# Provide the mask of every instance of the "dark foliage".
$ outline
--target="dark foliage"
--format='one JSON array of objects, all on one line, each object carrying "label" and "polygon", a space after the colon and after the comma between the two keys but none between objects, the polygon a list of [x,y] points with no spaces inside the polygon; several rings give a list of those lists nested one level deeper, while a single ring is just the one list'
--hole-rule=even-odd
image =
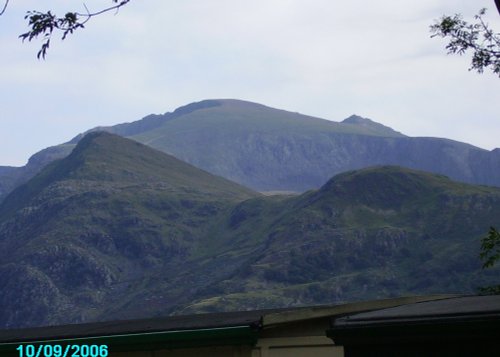
[{"label": "dark foliage", "polygon": [[[480,257],[483,262],[483,268],[489,268],[493,267],[498,260],[500,260],[500,234],[494,227],[490,227],[488,235],[482,239],[481,244],[481,250]],[[479,289],[481,293],[486,294],[500,294],[500,284],[495,286],[491,286],[485,287]]]},{"label": "dark foliage", "polygon": [[[31,41],[40,37],[43,41],[42,45],[37,54],[38,59],[42,58],[45,59],[48,50],[50,46],[51,38],[54,33],[60,33],[62,41],[77,29],[84,28],[84,25],[93,17],[112,10],[119,11],[117,10],[131,1],[129,0],[111,0],[114,5],[93,13],[84,5],[85,9],[84,13],[73,11],[68,12],[63,16],[59,17],[51,11],[43,12],[35,10],[27,12],[25,17],[28,21],[29,31],[18,36],[24,41],[26,40]],[[4,13],[10,1],[6,0],[3,6],[0,10],[0,16]]]},{"label": "dark foliage", "polygon": [[473,52],[470,70],[474,70],[479,73],[483,73],[484,69],[490,68],[494,73],[500,77],[500,34],[494,32],[484,20],[483,17],[486,13],[486,9],[481,9],[475,17],[476,23],[469,23],[463,19],[461,15],[457,14],[453,16],[443,16],[438,22],[431,26],[432,38],[437,36],[450,39],[450,42],[445,46],[449,54],[457,54],[461,55],[470,50]]}]

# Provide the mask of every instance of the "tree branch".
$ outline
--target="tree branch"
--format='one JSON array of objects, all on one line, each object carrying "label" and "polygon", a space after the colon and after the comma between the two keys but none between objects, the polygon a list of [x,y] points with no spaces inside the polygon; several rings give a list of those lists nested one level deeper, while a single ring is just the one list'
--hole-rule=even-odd
[{"label": "tree branch", "polygon": [[9,0],[5,0],[4,6],[3,7],[1,11],[0,9],[0,16],[3,15],[6,10],[7,7],[9,3]]},{"label": "tree branch", "polygon": [[435,24],[431,26],[432,37],[448,37],[451,41],[445,46],[449,54],[455,54],[463,55],[467,50],[472,50],[472,62],[469,70],[475,70],[481,74],[486,68],[491,69],[494,73],[500,77],[500,34],[496,34],[481,17],[486,13],[486,9],[481,9],[475,17],[477,23],[469,23],[463,20],[461,15],[448,16],[444,16]]},{"label": "tree branch", "polygon": [[85,9],[88,10],[86,14],[77,13],[75,12],[76,15],[82,17],[87,17],[87,19],[83,22],[87,22],[90,18],[104,13],[113,10],[117,10],[131,1],[129,0],[120,0],[122,1],[117,0],[113,0],[114,3],[117,3],[117,5],[112,6],[99,11],[94,13],[90,13],[86,5],[84,4]]},{"label": "tree branch", "polygon": [[114,10],[118,11],[123,6],[130,2],[130,0],[111,0],[115,5],[109,7],[99,11],[91,13],[85,4],[83,5],[87,11],[86,13],[70,12],[66,13],[64,17],[59,17],[53,14],[49,11],[45,13],[37,11],[28,11],[24,18],[29,20],[29,25],[31,28],[28,32],[24,33],[19,36],[24,42],[26,40],[31,41],[39,37],[42,37],[44,41],[37,55],[38,60],[39,58],[45,59],[46,54],[54,31],[60,31],[62,34],[61,39],[64,40],[70,34],[80,28],[84,28],[84,25],[93,17]]}]

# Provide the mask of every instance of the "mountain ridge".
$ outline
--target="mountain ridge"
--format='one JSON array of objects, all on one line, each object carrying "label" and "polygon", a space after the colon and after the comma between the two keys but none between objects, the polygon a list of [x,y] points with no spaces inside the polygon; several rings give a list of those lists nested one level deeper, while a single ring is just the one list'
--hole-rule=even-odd
[{"label": "mountain ridge", "polygon": [[24,185],[12,192],[0,206],[0,320],[3,328],[146,317],[183,313],[294,306],[433,292],[470,293],[480,284],[494,281],[496,272],[483,275],[478,257],[479,238],[500,216],[500,189],[457,183],[445,177],[404,168],[383,166],[348,172],[331,178],[322,188],[299,195],[263,196],[237,184],[200,170],[171,156],[134,141],[109,133],[88,133],[68,157],[51,163]]},{"label": "mountain ridge", "polygon": [[[288,191],[303,192],[309,189],[318,188],[332,176],[341,172],[376,165],[395,165],[442,174],[463,182],[500,186],[500,150],[489,151],[448,139],[409,137],[383,125],[354,114],[342,122],[335,122],[268,107],[260,104],[232,99],[212,99],[189,104],[162,115],[153,114],[135,122],[95,128],[88,131],[104,130],[131,138],[174,156],[195,166],[258,191]],[[66,144],[48,148],[34,155],[25,167],[16,169],[6,168],[0,176],[0,200],[15,187],[31,177],[50,161],[67,156],[83,134],[79,134]]]},{"label": "mountain ridge", "polygon": [[[179,313],[227,311],[249,303],[257,307],[311,303],[318,304],[352,301],[359,297],[374,298],[429,293],[474,293],[477,286],[496,279],[499,271],[482,271],[479,259],[479,238],[487,229],[488,225],[500,223],[500,192],[498,188],[457,183],[443,176],[402,168],[384,166],[352,171],[335,176],[321,188],[283,201],[274,218],[267,225],[266,248],[229,278],[200,293],[193,302],[184,306]],[[251,240],[251,227],[259,225],[258,207],[253,199],[239,204],[228,218],[229,224],[239,218],[233,226],[232,236],[242,235]],[[393,195],[379,189],[381,184],[391,185],[396,181],[404,191]],[[373,182],[372,187],[365,187],[366,182]]]},{"label": "mountain ridge", "polygon": [[[112,300],[114,295],[119,296],[127,280],[137,281],[152,271],[165,269],[176,271],[187,265],[182,261],[196,243],[195,238],[204,234],[204,229],[236,202],[261,195],[246,188],[193,167],[171,156],[125,138],[104,132],[93,132],[84,137],[68,157],[51,163],[29,181],[12,192],[0,205],[0,317],[4,328],[23,323],[17,318],[26,319],[26,324],[48,323],[60,320],[71,322],[79,321],[79,310],[89,313],[103,301],[104,296]],[[38,295],[26,294],[15,286],[30,286],[27,291],[38,291]]]}]

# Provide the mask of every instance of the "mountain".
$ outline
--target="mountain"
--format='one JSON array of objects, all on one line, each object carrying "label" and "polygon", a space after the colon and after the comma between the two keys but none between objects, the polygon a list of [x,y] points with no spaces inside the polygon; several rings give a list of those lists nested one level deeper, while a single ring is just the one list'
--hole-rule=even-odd
[{"label": "mountain", "polygon": [[398,167],[378,167],[338,174],[320,188],[300,195],[262,195],[239,185],[196,168],[173,157],[131,140],[103,132],[93,132],[81,138],[71,154],[46,166],[40,173],[10,193],[0,205],[0,323],[3,328],[154,316],[192,312],[233,310],[339,302],[410,294],[441,293],[471,293],[479,286],[495,282],[499,271],[483,272],[478,258],[479,240],[490,225],[500,225],[500,189],[454,182],[445,177]]},{"label": "mountain", "polygon": [[[442,174],[462,182],[500,186],[500,149],[489,151],[466,144],[446,139],[418,137],[409,137],[369,119],[354,115],[341,122],[335,122],[272,108],[245,101],[225,99],[221,100],[207,100],[190,104],[163,115],[150,115],[136,122],[96,128],[89,131],[102,130],[127,137],[172,155],[197,167],[239,183],[258,191],[290,191],[301,192],[321,187],[330,177],[345,171],[377,165],[395,165]],[[24,173],[13,178],[14,171],[0,176],[0,199],[16,186],[33,176],[47,161],[66,156],[83,135],[83,133],[62,146],[51,147],[36,155],[27,166]]]},{"label": "mountain", "polygon": [[47,165],[55,160],[65,157],[71,153],[75,145],[71,143],[62,144],[46,148],[32,155],[26,165],[21,167],[12,167],[0,166],[0,203],[4,197],[15,188],[29,180]]},{"label": "mountain", "polygon": [[133,139],[173,155],[196,166],[259,191],[294,191],[301,192],[314,188],[318,188],[334,175],[345,171],[377,165],[397,165],[446,175],[460,181],[479,184],[500,185],[500,150],[491,152],[451,140],[434,138],[411,138],[367,119],[353,116],[340,123],[275,109],[258,104],[233,100],[215,100],[210,107],[204,101],[182,109],[187,112],[153,129],[131,135]]},{"label": "mountain", "polygon": [[162,153],[136,142],[103,132],[95,132],[84,137],[69,156],[48,165],[36,176],[10,193],[0,206],[0,320],[3,327],[27,324],[35,325],[61,321],[74,322],[93,315],[98,305],[107,305],[108,301],[120,297],[123,291],[130,293],[129,284],[154,271],[173,272],[182,268],[198,237],[234,203],[259,195],[251,190],[193,167],[169,155]]},{"label": "mountain", "polygon": [[398,167],[375,167],[336,175],[320,189],[299,196],[270,200],[267,196],[248,200],[236,206],[226,220],[226,231],[220,234],[222,240],[226,239],[226,246],[236,249],[251,242],[260,248],[232,275],[202,291],[175,313],[186,313],[216,311],[256,307],[321,304],[397,296],[439,293],[476,293],[478,286],[497,284],[500,270],[482,271],[479,256],[480,239],[491,225],[500,225],[500,189],[454,182],[446,177]]}]

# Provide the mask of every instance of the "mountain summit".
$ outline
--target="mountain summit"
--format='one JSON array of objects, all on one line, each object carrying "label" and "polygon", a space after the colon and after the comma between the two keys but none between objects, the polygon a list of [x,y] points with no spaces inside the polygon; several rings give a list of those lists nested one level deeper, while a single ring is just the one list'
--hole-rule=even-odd
[{"label": "mountain summit", "polygon": [[343,124],[350,124],[359,127],[364,127],[374,132],[372,133],[377,133],[382,136],[398,136],[402,137],[406,136],[396,131],[391,128],[386,126],[379,123],[374,122],[373,120],[356,115],[352,115],[341,122]]},{"label": "mountain summit", "polygon": [[[69,156],[48,166],[33,180],[13,191],[0,206],[0,219],[25,204],[27,199],[32,199],[45,191],[49,190],[54,194],[53,188],[57,186],[71,187],[71,191],[78,192],[82,187],[81,182],[86,182],[90,187],[96,183],[102,185],[107,182],[114,187],[138,185],[160,186],[173,192],[190,191],[225,198],[235,197],[239,199],[251,197],[256,194],[252,191],[235,183],[196,168],[170,155],[158,151],[137,142],[107,132],[99,131],[90,133],[81,139]],[[75,181],[75,186],[70,185]]]},{"label": "mountain summit", "polygon": [[[336,174],[350,170],[377,165],[396,165],[445,175],[462,182],[500,186],[500,150],[487,151],[467,144],[441,138],[408,137],[390,128],[369,119],[354,115],[341,122],[336,122],[269,107],[255,103],[232,99],[212,99],[186,105],[172,112],[159,115],[150,115],[135,122],[91,129],[90,131],[105,131],[127,137],[174,156],[199,168],[258,191],[295,191],[300,192],[319,187]],[[49,148],[35,155],[25,168],[0,168],[0,198],[21,183],[31,177],[48,162],[68,155],[76,143],[82,138],[83,133],[66,144]]]}]

